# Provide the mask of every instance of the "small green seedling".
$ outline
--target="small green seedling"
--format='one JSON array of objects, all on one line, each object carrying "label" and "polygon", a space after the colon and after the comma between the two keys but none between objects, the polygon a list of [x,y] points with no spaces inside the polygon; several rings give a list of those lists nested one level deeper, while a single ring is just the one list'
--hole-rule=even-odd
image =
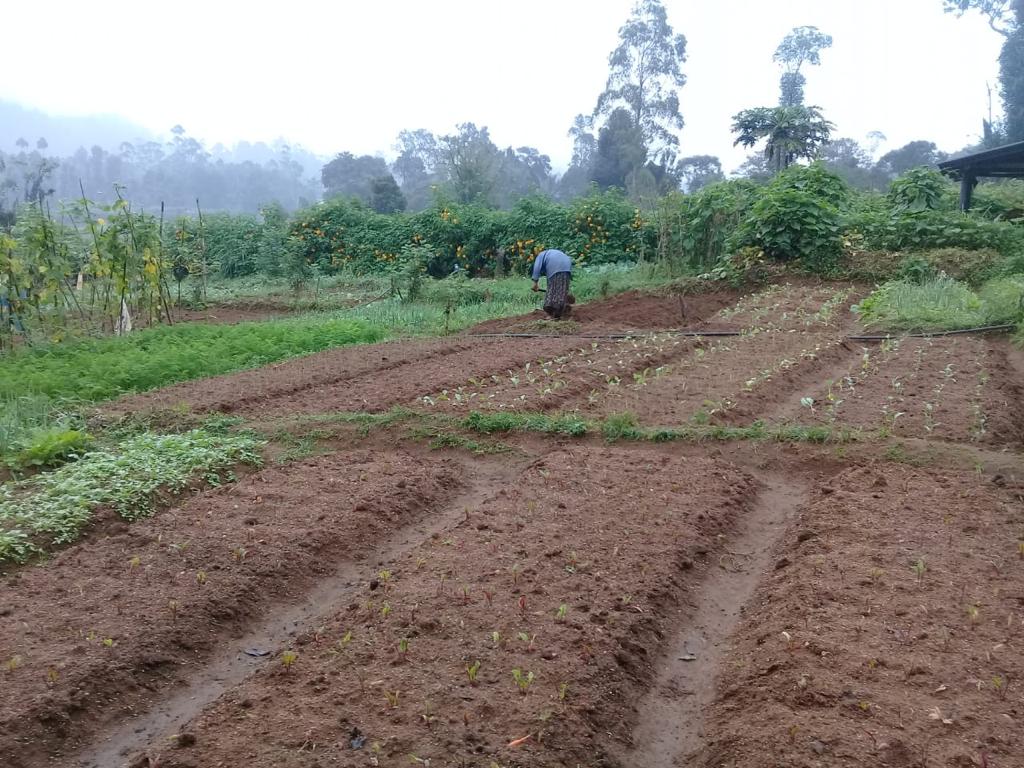
[{"label": "small green seedling", "polygon": [[178,601],[173,599],[168,601],[168,608],[171,613],[172,617],[172,623],[176,621],[180,605]]},{"label": "small green seedling", "polygon": [[565,604],[561,604],[556,612],[556,621],[562,622],[566,617],[568,610],[568,606]]},{"label": "small green seedling", "polygon": [[345,634],[340,641],[340,644],[343,649],[346,646],[351,642],[353,638],[353,634],[351,630],[348,630]]},{"label": "small green seedling", "polygon": [[117,646],[117,641],[112,638],[107,638],[103,639],[102,644],[105,648],[113,648]]},{"label": "small green seedling", "polygon": [[531,671],[524,674],[522,670],[517,668],[512,670],[512,676],[520,691],[524,695],[526,695],[530,687],[536,678],[535,674]]},{"label": "small green seedling", "polygon": [[471,666],[467,666],[466,669],[468,679],[471,686],[475,686],[477,682],[478,673],[481,665],[481,661],[477,660]]},{"label": "small green seedling", "polygon": [[920,558],[913,564],[912,569],[916,576],[919,584],[923,581],[923,578],[926,571],[926,565],[924,559]]},{"label": "small green seedling", "polygon": [[385,691],[384,693],[387,700],[388,704],[391,709],[397,709],[399,700],[399,691],[396,690],[395,692]]},{"label": "small green seedling", "polygon": [[196,582],[201,586],[207,584],[207,575],[205,571],[200,570],[196,574]]},{"label": "small green seedling", "polygon": [[1005,699],[1008,687],[1005,679],[1001,676],[998,675],[992,678],[992,684],[997,696],[1001,699]]},{"label": "small green seedling", "polygon": [[129,561],[128,566],[129,573],[139,568],[141,564],[141,558],[137,555],[132,557]]},{"label": "small green seedling", "polygon": [[972,605],[967,607],[967,614],[973,628],[979,620],[980,616],[980,610],[977,605]]},{"label": "small green seedling", "polygon": [[399,640],[399,644],[398,646],[400,655],[405,659],[407,658],[410,644],[409,638],[404,637]]},{"label": "small green seedling", "polygon": [[287,670],[289,670],[293,664],[298,660],[298,653],[290,649],[284,651],[281,656],[281,662],[283,667]]},{"label": "small green seedling", "polygon": [[22,657],[19,655],[14,655],[7,661],[6,661],[4,665],[7,672],[13,672],[21,666],[22,661]]},{"label": "small green seedling", "polygon": [[566,682],[560,683],[558,697],[560,701],[564,701],[566,699],[569,686]]},{"label": "small green seedling", "polygon": [[382,618],[386,619],[388,617],[392,610],[389,602],[385,601],[382,605],[380,611]]},{"label": "small green seedling", "polygon": [[497,631],[493,631],[491,634],[491,638],[493,643],[496,648],[500,646],[501,638],[501,634]]},{"label": "small green seedling", "polygon": [[58,671],[54,668],[49,668],[47,672],[47,678],[49,686],[55,685],[57,681],[59,676]]}]

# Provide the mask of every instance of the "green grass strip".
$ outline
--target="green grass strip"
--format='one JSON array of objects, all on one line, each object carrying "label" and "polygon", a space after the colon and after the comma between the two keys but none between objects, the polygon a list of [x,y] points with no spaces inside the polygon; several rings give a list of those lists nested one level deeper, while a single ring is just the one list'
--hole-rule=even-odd
[{"label": "green grass strip", "polygon": [[683,441],[689,442],[755,440],[783,442],[836,443],[854,442],[863,438],[862,432],[845,428],[791,424],[770,426],[758,421],[746,426],[690,425],[673,428],[651,428],[639,426],[632,414],[616,414],[599,421],[588,421],[573,415],[551,415],[536,413],[506,412],[487,413],[473,412],[460,422],[460,426],[483,434],[521,432],[563,435],[577,437],[600,434],[609,442],[622,440],[660,442]]},{"label": "green grass strip", "polygon": [[158,491],[180,492],[198,475],[214,485],[231,478],[230,468],[240,463],[260,465],[262,441],[248,434],[218,434],[201,428],[180,434],[144,433],[125,440],[114,450],[89,452],[77,462],[24,481],[0,485],[0,563],[7,561],[22,562],[44,551],[43,544],[60,545],[75,541],[99,507],[111,508],[124,519],[133,520],[152,514]]},{"label": "green grass strip", "polygon": [[98,401],[196,378],[217,375],[348,344],[378,341],[384,337],[383,330],[355,320],[322,316],[309,316],[294,319],[224,325],[185,324],[147,329],[126,336],[95,339],[23,350],[7,355],[0,366],[0,398],[11,398],[30,392],[51,397]]}]

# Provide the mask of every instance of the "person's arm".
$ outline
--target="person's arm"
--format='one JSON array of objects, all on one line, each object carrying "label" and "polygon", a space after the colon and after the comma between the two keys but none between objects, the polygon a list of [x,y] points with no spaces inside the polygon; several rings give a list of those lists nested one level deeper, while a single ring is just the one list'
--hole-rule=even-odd
[{"label": "person's arm", "polygon": [[539,280],[542,274],[543,270],[544,259],[546,252],[541,252],[536,258],[533,266],[532,277],[533,280],[532,291],[537,292],[540,290],[539,285]]}]

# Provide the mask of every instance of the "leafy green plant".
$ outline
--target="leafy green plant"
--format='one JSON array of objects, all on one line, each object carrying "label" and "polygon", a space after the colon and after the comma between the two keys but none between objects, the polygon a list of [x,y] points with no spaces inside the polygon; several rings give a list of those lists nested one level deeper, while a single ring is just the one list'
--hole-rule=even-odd
[{"label": "leafy green plant", "polygon": [[201,472],[209,476],[241,463],[260,465],[262,441],[246,434],[214,435],[198,428],[181,434],[163,435],[144,433],[123,441],[112,451],[92,451],[74,463],[26,480],[0,486],[0,562],[11,560],[19,562],[41,552],[47,542],[58,545],[74,541],[99,507],[107,507],[129,521],[151,514],[158,491],[180,492]]},{"label": "leafy green plant", "polygon": [[92,443],[92,438],[87,432],[55,426],[36,429],[18,441],[16,450],[8,460],[10,466],[19,469],[54,467],[75,459],[86,453]]},{"label": "leafy green plant", "polygon": [[891,183],[888,198],[893,209],[900,212],[918,213],[928,210],[953,209],[953,201],[952,186],[944,176],[933,168],[922,167],[909,170]]},{"label": "leafy green plant", "polygon": [[769,188],[753,207],[750,216],[738,232],[735,247],[750,245],[758,247],[771,257],[783,261],[799,261],[814,271],[827,272],[833,268],[841,252],[840,222],[838,209],[827,201],[799,188],[783,187]]}]

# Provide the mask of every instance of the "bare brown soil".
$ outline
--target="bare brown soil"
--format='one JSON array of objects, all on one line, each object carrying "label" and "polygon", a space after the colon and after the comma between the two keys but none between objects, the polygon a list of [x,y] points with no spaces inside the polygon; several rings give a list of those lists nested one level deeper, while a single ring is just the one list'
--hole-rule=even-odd
[{"label": "bare brown soil", "polygon": [[0,692],[0,764],[13,767],[32,765],[70,749],[83,734],[147,705],[159,692],[183,678],[210,653],[271,604],[289,601],[343,560],[361,555],[379,538],[431,512],[455,492],[459,482],[455,465],[434,459],[427,462],[399,452],[384,456],[356,450],[280,468],[268,468],[234,485],[203,492],[182,505],[132,525],[111,520],[83,542],[39,566],[23,569],[8,577],[3,591],[0,648],[19,654],[24,664],[5,675]]},{"label": "bare brown soil", "polygon": [[[734,303],[739,294],[728,291],[690,295],[684,294],[653,296],[635,291],[629,291],[607,299],[573,306],[570,323],[562,324],[573,332],[587,333],[644,331],[689,328],[698,328],[720,310]],[[537,331],[539,322],[545,321],[546,316],[541,309],[524,316],[498,319],[479,324],[467,330],[466,334],[533,332]],[[544,327],[551,332],[558,333],[559,323],[544,323]]]},{"label": "bare brown soil", "polygon": [[1020,481],[883,465],[849,469],[822,483],[786,536],[773,571],[765,579],[722,665],[719,696],[707,723],[708,742],[695,765],[717,768],[775,766],[1024,766],[1020,725],[1024,663],[1019,650],[1024,600],[1024,570],[1018,546],[1023,524]]},{"label": "bare brown soil", "polygon": [[[852,445],[603,443],[537,435],[502,436],[502,455],[428,451],[406,424],[364,436],[340,426],[316,445],[326,455],[270,467],[223,488],[201,491],[140,523],[103,520],[81,541],[43,564],[11,571],[0,594],[0,663],[0,714],[0,764],[24,768],[48,766],[369,766],[789,766],[1024,767],[1017,731],[1024,706],[1019,640],[1023,616],[1024,466],[1020,459],[1022,354],[1001,338],[983,337],[861,345],[847,341],[856,287],[802,282],[750,294],[687,299],[700,327],[740,331],[739,337],[694,339],[678,335],[672,298],[629,295],[579,309],[577,335],[526,339],[457,337],[346,348],[124,399],[108,407],[107,415],[226,412],[303,437],[311,417],[400,406],[433,415],[485,410],[576,412],[595,418],[628,411],[642,427],[787,422],[862,429],[863,441]],[[626,340],[578,338],[597,329],[638,333]]]},{"label": "bare brown soil", "polygon": [[180,309],[174,310],[173,316],[176,323],[236,324],[243,322],[261,321],[281,317],[289,314],[290,310],[285,307],[277,306],[240,306],[228,305],[211,307],[202,310]]}]

